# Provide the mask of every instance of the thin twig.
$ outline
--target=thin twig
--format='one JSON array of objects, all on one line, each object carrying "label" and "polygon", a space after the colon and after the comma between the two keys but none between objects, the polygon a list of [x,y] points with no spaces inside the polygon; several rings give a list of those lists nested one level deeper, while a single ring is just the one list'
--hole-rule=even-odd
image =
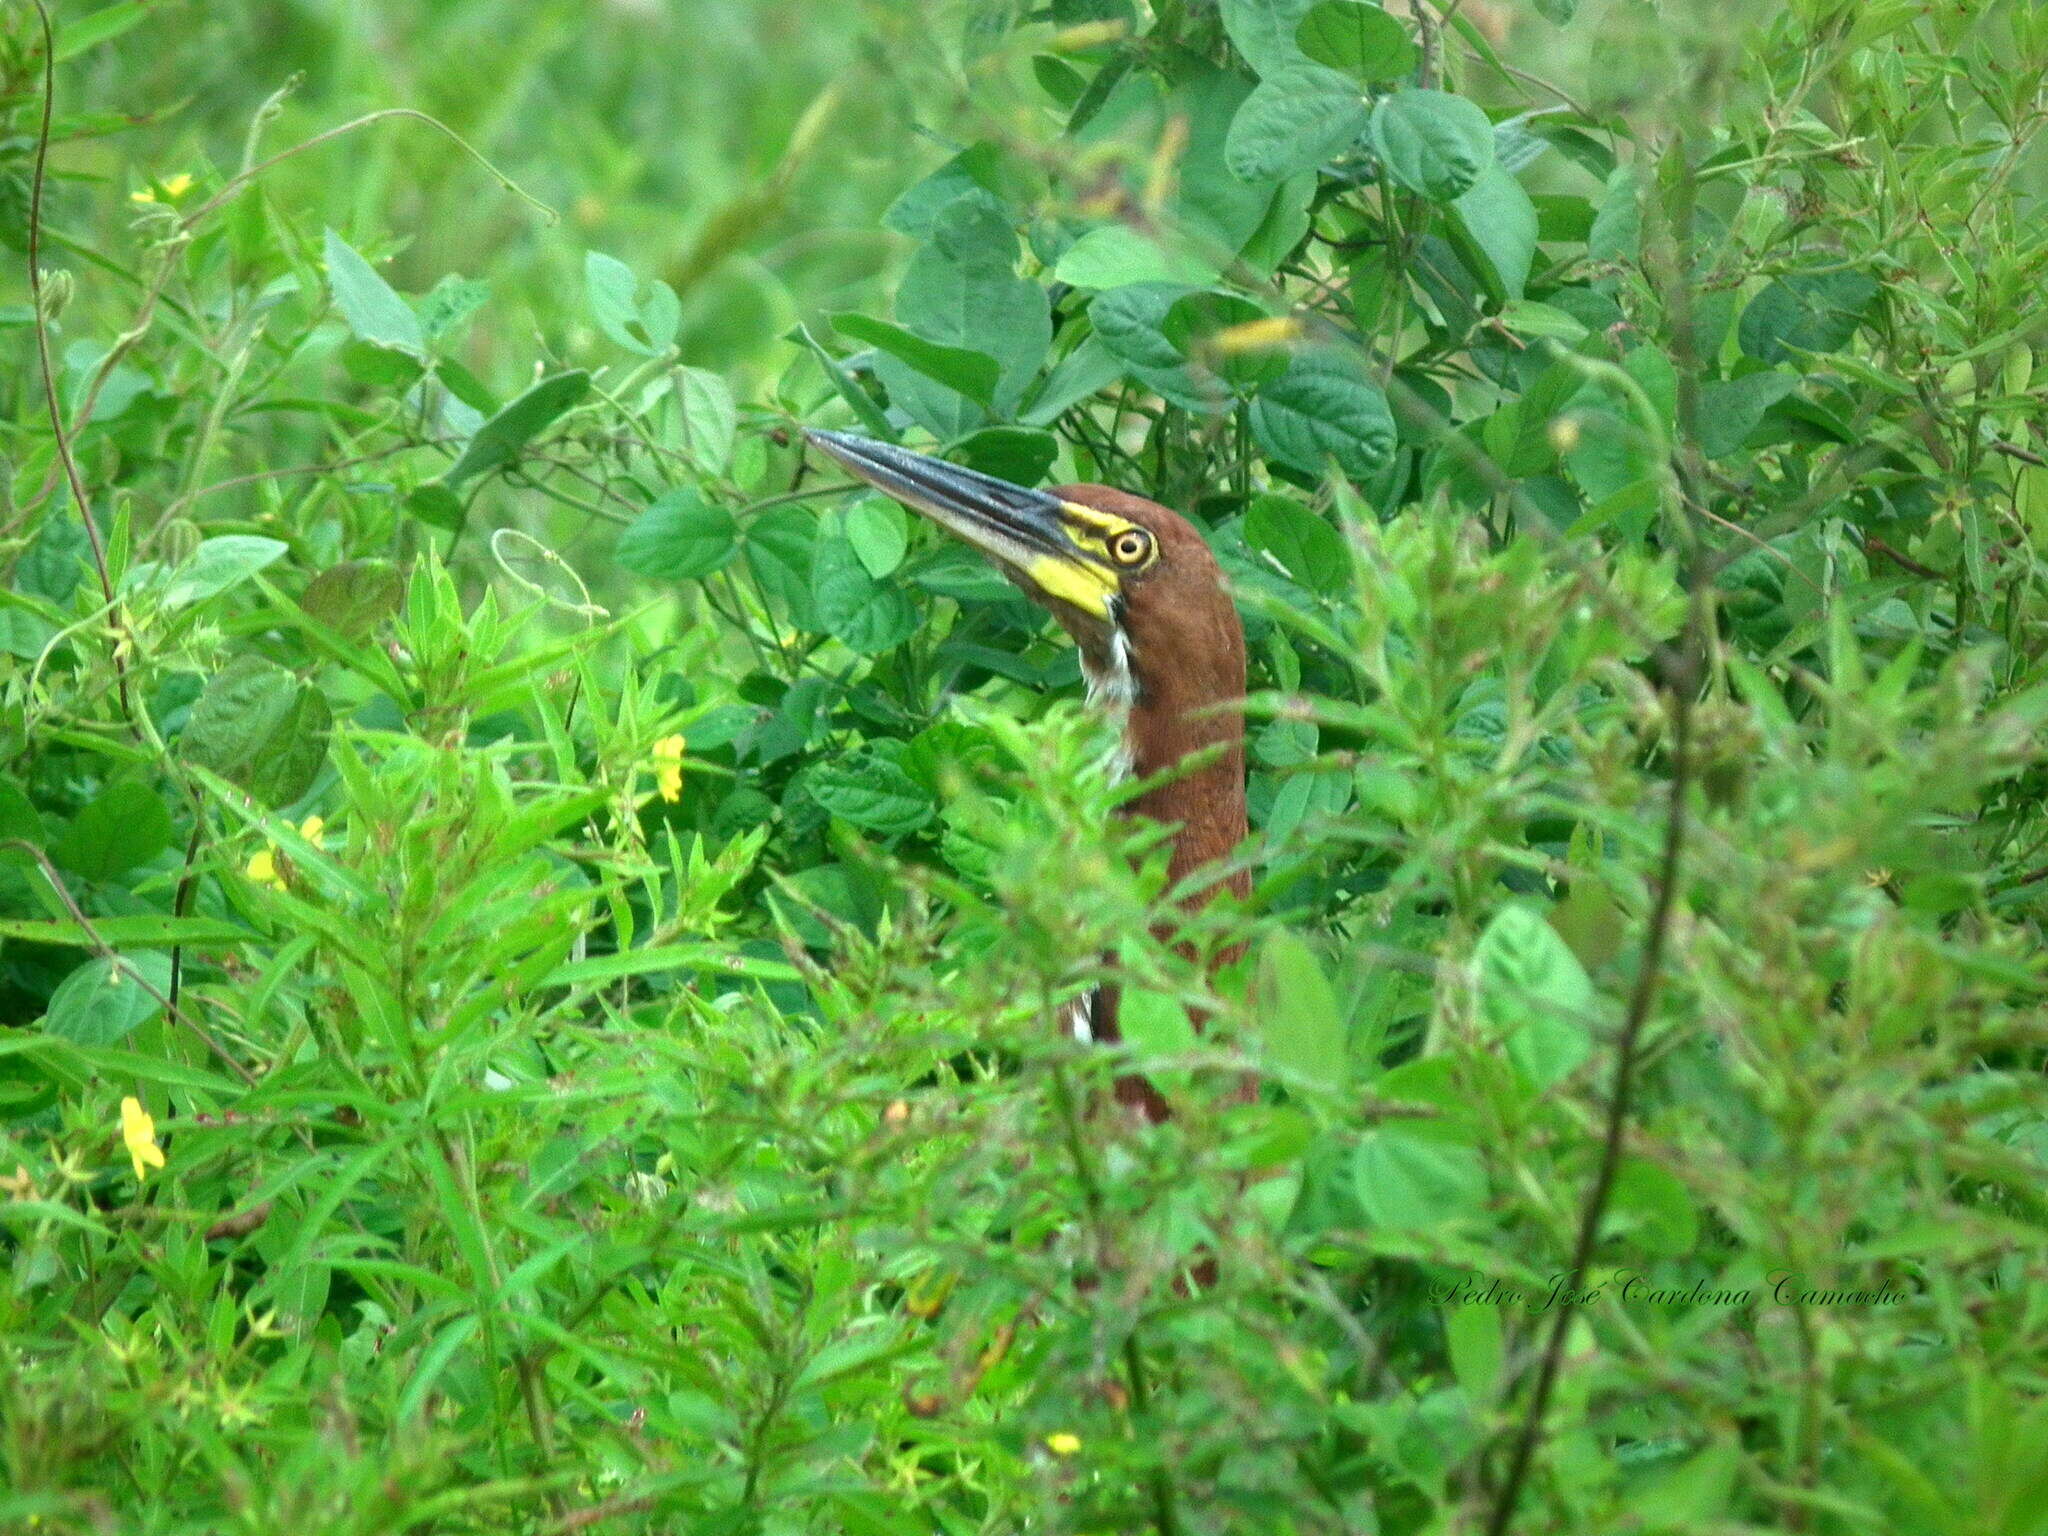
[{"label": "thin twig", "polygon": [[[1673,770],[1656,896],[1639,970],[1618,1041],[1601,1160],[1583,1205],[1568,1275],[1568,1294],[1581,1293],[1620,1163],[1644,1029],[1656,998],[1676,900],[1687,825],[1685,802],[1692,778],[1691,726],[1705,631],[1702,602],[1696,595],[1683,651],[1664,654],[1664,680],[1671,702]],[[1575,1309],[1568,1305],[1557,1308],[1540,1361],[1529,1408],[1520,1426],[1506,1476],[1495,1499],[1486,1528],[1487,1536],[1505,1536],[1537,1448]]]},{"label": "thin twig", "polygon": [[[33,162],[26,246],[33,324],[44,389],[45,404],[54,435],[56,449],[78,515],[87,535],[96,573],[107,609],[114,610],[115,600],[105,545],[91,513],[59,397],[51,350],[41,255],[41,227],[48,154],[53,123],[55,43],[53,26],[44,0],[33,0],[44,38],[43,97]],[[118,638],[111,654],[124,715],[133,718],[125,660]],[[113,621],[118,633],[118,614]]]}]

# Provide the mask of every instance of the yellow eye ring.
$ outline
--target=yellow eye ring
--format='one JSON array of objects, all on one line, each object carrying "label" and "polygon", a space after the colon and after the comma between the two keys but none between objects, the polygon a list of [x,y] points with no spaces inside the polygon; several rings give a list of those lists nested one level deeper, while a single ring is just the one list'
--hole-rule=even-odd
[{"label": "yellow eye ring", "polygon": [[1109,542],[1109,551],[1113,560],[1120,565],[1130,567],[1143,563],[1152,552],[1152,540],[1150,535],[1141,529],[1129,528],[1115,535]]}]

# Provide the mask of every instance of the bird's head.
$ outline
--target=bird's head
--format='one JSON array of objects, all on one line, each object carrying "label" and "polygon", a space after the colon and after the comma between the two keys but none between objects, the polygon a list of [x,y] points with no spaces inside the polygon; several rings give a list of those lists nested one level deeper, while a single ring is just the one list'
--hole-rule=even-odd
[{"label": "bird's head", "polygon": [[1201,535],[1184,517],[1152,501],[1097,484],[1031,489],[885,443],[849,434],[811,430],[808,439],[859,479],[932,519],[983,554],[1056,619],[1078,644],[1092,685],[1124,698],[1177,705],[1176,713],[1239,698],[1245,686],[1242,629],[1220,569]]}]

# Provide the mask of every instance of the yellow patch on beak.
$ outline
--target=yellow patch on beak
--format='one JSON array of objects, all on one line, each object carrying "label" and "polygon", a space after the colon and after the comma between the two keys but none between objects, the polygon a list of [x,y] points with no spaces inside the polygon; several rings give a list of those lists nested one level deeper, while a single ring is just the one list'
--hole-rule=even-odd
[{"label": "yellow patch on beak", "polygon": [[1108,621],[1111,616],[1111,601],[1118,591],[1118,583],[1113,572],[1087,561],[1048,555],[1038,555],[1022,566],[1023,573],[1045,593],[1097,619]]}]

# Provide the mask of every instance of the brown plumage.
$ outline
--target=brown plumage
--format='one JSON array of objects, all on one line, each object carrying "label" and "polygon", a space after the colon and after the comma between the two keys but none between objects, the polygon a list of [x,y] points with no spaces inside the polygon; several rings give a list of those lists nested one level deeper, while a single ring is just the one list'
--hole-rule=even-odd
[{"label": "brown plumage", "polygon": [[[1192,754],[1205,754],[1197,764],[1148,788],[1124,812],[1174,826],[1169,871],[1175,887],[1227,859],[1246,835],[1243,720],[1239,708],[1247,683],[1242,628],[1222,572],[1199,532],[1186,519],[1159,504],[1109,487],[1081,484],[1034,491],[868,439],[813,430],[811,440],[860,478],[935,520],[984,553],[1015,583],[1050,612],[1077,643],[1092,700],[1121,719],[1130,773],[1142,780],[1169,773]],[[1068,1026],[1082,1038],[1112,1043],[1120,1039],[1118,986],[1108,982],[1069,1011]],[[1164,1096],[1145,1078],[1129,1074],[1117,1080],[1116,1097],[1157,1122],[1169,1114]],[[1191,908],[1203,905],[1222,889],[1245,895],[1249,875],[1239,870],[1185,887],[1181,900]]]}]

